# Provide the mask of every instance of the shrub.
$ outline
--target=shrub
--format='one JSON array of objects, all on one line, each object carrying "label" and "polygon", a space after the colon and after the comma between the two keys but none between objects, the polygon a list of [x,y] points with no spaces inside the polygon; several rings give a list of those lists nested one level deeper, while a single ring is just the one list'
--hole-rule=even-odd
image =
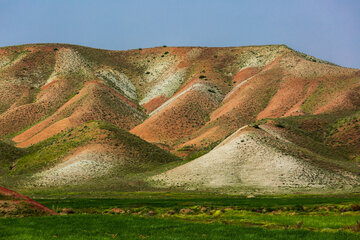
[{"label": "shrub", "polygon": [[356,221],[356,224],[352,226],[351,225],[351,229],[355,232],[360,232],[360,221]]},{"label": "shrub", "polygon": [[352,204],[351,206],[351,210],[354,211],[360,211],[360,205],[358,204]]},{"label": "shrub", "polygon": [[184,146],[181,148],[176,151],[193,151],[194,150],[193,146],[185,145],[187,146]]}]

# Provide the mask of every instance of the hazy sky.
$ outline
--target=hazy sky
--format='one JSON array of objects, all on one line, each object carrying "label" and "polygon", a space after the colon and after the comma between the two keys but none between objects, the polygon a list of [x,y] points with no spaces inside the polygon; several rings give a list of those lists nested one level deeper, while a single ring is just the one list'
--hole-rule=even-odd
[{"label": "hazy sky", "polygon": [[343,66],[360,68],[360,0],[226,0],[81,0],[0,0],[0,46],[15,45],[29,43],[60,42],[76,44],[99,48],[119,50],[126,49],[151,47],[164,45],[173,46],[233,46],[275,44],[286,44],[292,48]]}]

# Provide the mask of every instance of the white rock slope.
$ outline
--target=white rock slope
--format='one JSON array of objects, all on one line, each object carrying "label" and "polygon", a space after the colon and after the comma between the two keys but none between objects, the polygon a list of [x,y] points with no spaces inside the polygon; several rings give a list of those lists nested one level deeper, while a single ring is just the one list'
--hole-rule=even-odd
[{"label": "white rock slope", "polygon": [[349,173],[338,173],[334,171],[322,169],[310,162],[283,153],[278,149],[265,143],[272,140],[265,132],[257,131],[248,131],[245,129],[237,132],[231,136],[218,146],[207,154],[188,163],[151,178],[157,184],[167,187],[181,187],[190,190],[205,190],[214,189],[223,190],[227,192],[253,192],[258,190],[264,193],[282,192],[299,189],[304,190],[324,189],[330,186],[334,188],[343,188],[350,184],[356,184],[359,178]]}]

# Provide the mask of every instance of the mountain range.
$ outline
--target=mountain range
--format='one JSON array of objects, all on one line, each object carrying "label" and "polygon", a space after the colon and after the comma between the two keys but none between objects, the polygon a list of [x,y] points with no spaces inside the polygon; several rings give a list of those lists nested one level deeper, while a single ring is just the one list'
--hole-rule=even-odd
[{"label": "mountain range", "polygon": [[200,191],[236,194],[249,193],[274,194],[285,193],[352,192],[359,190],[360,170],[360,70],[341,67],[294,50],[285,45],[252,46],[219,48],[197,47],[161,47],[120,51],[112,51],[65,44],[31,44],[0,48],[0,185],[14,189],[44,189],[105,191],[109,190],[134,191]]}]

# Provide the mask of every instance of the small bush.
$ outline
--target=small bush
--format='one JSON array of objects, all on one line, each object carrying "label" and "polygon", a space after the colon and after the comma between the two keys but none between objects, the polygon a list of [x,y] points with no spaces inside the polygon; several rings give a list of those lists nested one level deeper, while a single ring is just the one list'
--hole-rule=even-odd
[{"label": "small bush", "polygon": [[354,211],[360,211],[360,205],[358,204],[352,204],[351,206],[351,210]]},{"label": "small bush", "polygon": [[298,204],[296,205],[295,205],[293,209],[297,211],[304,211],[304,209],[302,205]]},{"label": "small bush", "polygon": [[351,229],[355,232],[360,232],[360,221],[357,221],[355,225],[351,226]]},{"label": "small bush", "polygon": [[178,151],[193,151],[194,150],[193,146],[192,146],[187,145],[177,150]]},{"label": "small bush", "polygon": [[298,229],[301,229],[303,225],[303,221],[299,221],[299,223],[298,221],[295,227]]}]

